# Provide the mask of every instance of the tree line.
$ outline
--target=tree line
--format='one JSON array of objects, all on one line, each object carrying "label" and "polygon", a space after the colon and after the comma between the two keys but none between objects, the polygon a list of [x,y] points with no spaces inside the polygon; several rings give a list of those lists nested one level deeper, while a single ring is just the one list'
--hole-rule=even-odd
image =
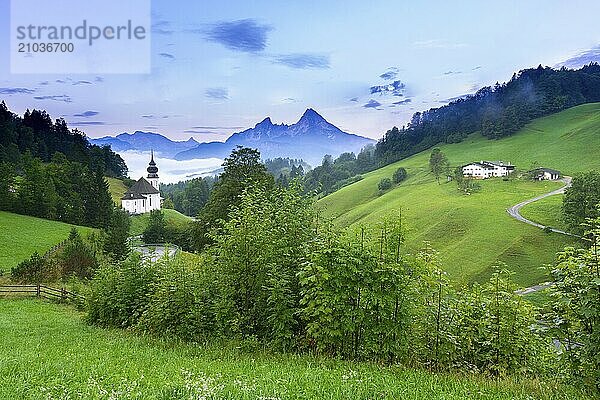
[{"label": "tree line", "polygon": [[342,154],[335,160],[330,156],[325,156],[321,165],[316,167],[307,174],[305,184],[309,190],[326,195],[348,184],[361,179],[360,175],[389,164],[393,163],[430,148],[440,143],[460,143],[471,133],[478,132],[490,139],[497,139],[511,135],[533,119],[548,115],[580,104],[600,101],[600,64],[591,63],[577,70],[559,69],[539,66],[535,68],[522,70],[517,73],[507,82],[481,88],[475,94],[467,95],[444,106],[415,113],[408,124],[399,128],[394,127],[387,131],[375,146],[366,148],[357,155],[348,153]]},{"label": "tree line", "polygon": [[84,165],[93,171],[100,169],[104,175],[113,177],[124,178],[127,174],[127,167],[122,158],[107,146],[102,147],[90,144],[84,133],[76,129],[70,129],[63,118],[57,119],[53,122],[49,114],[40,110],[27,110],[22,117],[9,111],[3,100],[0,104],[0,161],[18,165],[23,154],[28,153],[44,162],[50,162],[55,153],[61,153],[70,161]]}]

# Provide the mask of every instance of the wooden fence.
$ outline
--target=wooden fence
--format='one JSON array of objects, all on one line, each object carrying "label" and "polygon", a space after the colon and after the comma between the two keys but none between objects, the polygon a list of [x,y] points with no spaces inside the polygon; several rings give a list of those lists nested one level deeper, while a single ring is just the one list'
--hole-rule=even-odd
[{"label": "wooden fence", "polygon": [[40,298],[63,301],[83,302],[86,298],[84,296],[71,292],[63,288],[59,289],[39,284],[37,285],[4,285],[0,286],[0,294],[5,296],[13,294],[34,296]]}]

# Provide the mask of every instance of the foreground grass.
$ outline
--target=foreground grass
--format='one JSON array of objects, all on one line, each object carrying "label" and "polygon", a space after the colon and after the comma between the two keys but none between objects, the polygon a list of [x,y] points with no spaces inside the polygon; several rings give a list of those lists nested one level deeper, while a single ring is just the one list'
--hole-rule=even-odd
[{"label": "foreground grass", "polygon": [[[141,235],[147,227],[149,220],[149,213],[138,215],[132,217],[131,220],[130,235],[133,236]],[[164,216],[166,224],[182,225],[191,221],[191,218],[175,210],[171,209],[162,209]]]},{"label": "foreground grass", "polygon": [[[67,238],[73,225],[27,216],[0,211],[0,270],[9,271],[14,266],[25,259],[29,258],[36,251],[41,254],[43,254],[54,245]],[[90,233],[94,229],[85,227],[76,227],[83,234]]]},{"label": "foreground grass", "polygon": [[[364,179],[321,199],[318,203],[324,214],[340,227],[354,227],[377,224],[383,216],[402,209],[409,230],[406,245],[411,252],[417,251],[428,240],[437,251],[451,278],[459,284],[487,280],[491,274],[493,265],[503,261],[516,273],[515,280],[525,287],[547,280],[546,272],[538,267],[553,262],[555,253],[564,247],[573,244],[572,240],[557,234],[546,234],[539,229],[514,220],[507,215],[506,210],[511,205],[557,188],[561,184],[554,182],[530,182],[523,180],[504,181],[497,179],[481,181],[481,192],[466,196],[458,192],[453,182],[437,184],[429,171],[428,162],[430,154],[429,150],[364,175]],[[598,131],[600,127],[600,103],[580,106],[534,121],[512,136],[492,142],[478,134],[470,135],[463,143],[438,145],[447,156],[451,164],[455,166],[478,160],[501,160],[513,162],[521,171],[525,171],[535,162],[540,165],[561,170],[563,174],[570,175],[600,167]],[[384,194],[378,193],[377,184],[384,177],[390,178],[398,167],[404,167],[408,173],[408,179]],[[534,220],[544,214],[539,222],[556,227],[561,227],[555,216],[555,209],[544,209],[536,214]],[[537,209],[531,209],[525,208],[524,215]],[[547,201],[557,201],[559,195]]]},{"label": "foreground grass", "polygon": [[234,346],[192,345],[155,340],[116,330],[105,330],[87,326],[82,320],[82,315],[69,308],[33,300],[0,300],[0,399],[68,399],[75,398],[98,399],[203,399],[207,398],[348,399],[386,398],[419,399],[567,399],[584,398],[577,391],[563,386],[532,381],[496,381],[473,377],[460,377],[365,363],[356,363],[287,354],[275,355],[261,351],[249,352]]}]

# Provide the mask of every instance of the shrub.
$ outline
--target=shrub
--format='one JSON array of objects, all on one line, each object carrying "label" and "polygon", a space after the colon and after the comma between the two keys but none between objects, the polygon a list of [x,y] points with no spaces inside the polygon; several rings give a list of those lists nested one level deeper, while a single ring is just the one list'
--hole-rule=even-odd
[{"label": "shrub", "polygon": [[407,176],[407,172],[405,168],[401,167],[394,172],[393,177],[393,182],[397,184],[405,180]]},{"label": "shrub", "polygon": [[392,187],[392,183],[391,179],[386,177],[381,179],[378,184],[378,190],[382,192],[388,190]]},{"label": "shrub", "polygon": [[143,233],[143,239],[144,243],[150,244],[154,244],[163,243],[165,239],[166,225],[163,212],[160,210],[152,210],[149,214],[149,221],[147,226]]},{"label": "shrub", "polygon": [[76,229],[72,228],[68,239],[58,258],[61,271],[61,276],[64,280],[71,276],[75,276],[79,278],[91,278],[98,265],[98,262],[92,249],[85,243]]},{"label": "shrub", "polygon": [[43,281],[48,275],[47,269],[48,265],[47,261],[36,252],[35,251],[28,260],[23,261],[11,269],[11,278],[15,281],[25,283],[38,283]]},{"label": "shrub", "polygon": [[104,264],[100,267],[92,280],[89,294],[87,298],[88,321],[96,325],[120,327],[125,328],[135,326],[149,303],[152,287],[156,283],[159,268],[162,261],[156,262],[143,262],[138,253],[132,253],[124,262],[113,265]]}]

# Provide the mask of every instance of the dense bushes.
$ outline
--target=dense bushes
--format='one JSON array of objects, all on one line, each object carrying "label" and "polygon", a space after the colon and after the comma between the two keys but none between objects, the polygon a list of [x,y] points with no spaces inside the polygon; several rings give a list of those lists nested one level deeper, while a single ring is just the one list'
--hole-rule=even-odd
[{"label": "dense bushes", "polygon": [[35,252],[27,261],[26,259],[11,269],[11,278],[15,281],[25,283],[29,283],[52,282],[61,280],[65,281],[72,277],[83,279],[91,278],[95,271],[98,265],[97,251],[96,250],[98,238],[92,234],[85,241],[74,227],[70,233],[69,237],[63,242],[42,256]]},{"label": "dense bushes", "polygon": [[562,346],[561,359],[571,369],[571,375],[588,386],[600,391],[600,256],[599,252],[600,222],[600,217],[590,221],[590,225],[594,228],[588,233],[591,240],[591,247],[586,250],[578,250],[570,248],[559,254],[557,266],[552,272],[556,285],[554,289],[553,314],[555,334]]},{"label": "dense bushes", "polygon": [[407,256],[403,250],[404,234],[401,218],[390,218],[375,229],[360,229],[354,232],[340,232],[317,218],[308,201],[293,184],[290,189],[258,187],[247,190],[220,229],[211,231],[212,246],[194,261],[186,257],[147,263],[132,255],[122,264],[101,267],[92,283],[92,293],[89,298],[89,320],[99,325],[129,327],[142,331],[179,337],[190,341],[203,341],[215,336],[257,341],[281,350],[300,350],[351,358],[415,364],[439,370],[479,371],[494,375],[540,371],[537,359],[545,360],[549,344],[532,328],[536,323],[534,310],[514,292],[515,286],[506,272],[498,271],[487,284],[456,292],[446,279],[434,252],[427,248],[416,256]]}]

